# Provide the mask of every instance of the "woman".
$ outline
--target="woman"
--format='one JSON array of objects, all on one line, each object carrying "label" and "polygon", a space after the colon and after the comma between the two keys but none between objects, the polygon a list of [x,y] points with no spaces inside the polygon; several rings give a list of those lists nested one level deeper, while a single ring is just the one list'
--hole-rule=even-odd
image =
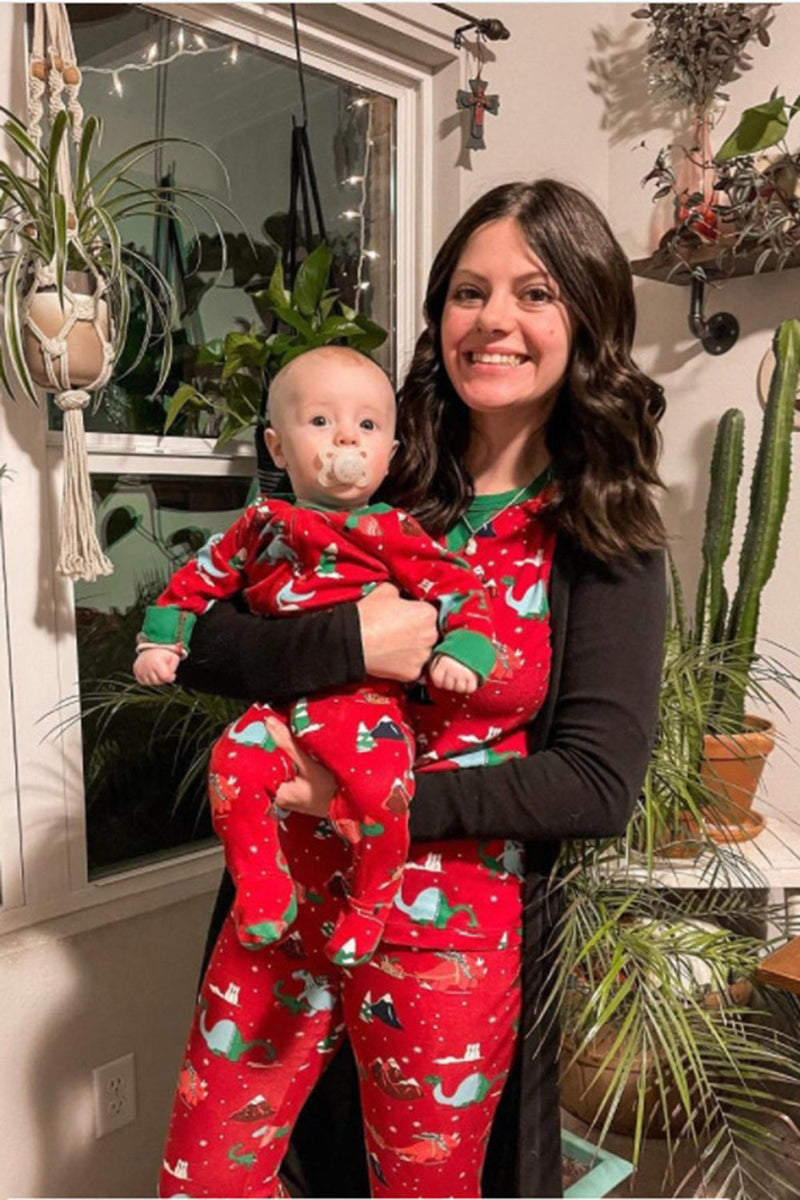
[{"label": "woman", "polygon": [[[537,528],[544,540],[530,564],[547,560],[550,657],[547,697],[527,731],[527,754],[511,754],[498,764],[419,772],[410,819],[413,842],[408,879],[430,863],[486,899],[481,863],[494,862],[504,899],[520,917],[522,941],[509,947],[521,970],[520,1033],[488,1140],[482,1195],[557,1196],[561,1194],[557,1075],[558,1030],[540,1018],[548,970],[547,943],[558,914],[558,894],[549,880],[561,838],[611,837],[624,831],[644,774],[655,724],[665,610],[662,526],[652,501],[663,394],[630,360],[635,318],[631,278],[626,259],[597,207],[578,191],[552,180],[498,186],[475,203],[455,226],[433,263],[425,304],[427,322],[401,393],[398,452],[385,498],[410,510],[431,534],[444,536],[478,568],[490,562],[508,528]],[[181,667],[181,683],[255,699],[282,700],[361,678],[365,672],[412,681],[421,671],[435,637],[433,610],[381,592],[345,608],[275,624],[218,606],[197,624],[192,657]],[[306,1195],[368,1196],[352,1057],[344,1049],[317,1086],[296,1131],[286,1175]],[[293,746],[300,775],[280,796],[281,806],[322,817],[330,800],[331,781]],[[499,603],[516,611],[509,653],[525,658],[528,612],[516,562],[514,574],[491,580]],[[524,879],[515,892],[506,886],[513,869],[485,852],[499,841],[510,848],[524,842]],[[388,1160],[367,1121],[373,1189]],[[475,1027],[465,1057],[480,1052],[481,1030]],[[438,954],[454,953],[455,942],[438,942]],[[231,902],[223,893],[217,906],[221,916]],[[471,1194],[430,1190],[416,1194]]]}]

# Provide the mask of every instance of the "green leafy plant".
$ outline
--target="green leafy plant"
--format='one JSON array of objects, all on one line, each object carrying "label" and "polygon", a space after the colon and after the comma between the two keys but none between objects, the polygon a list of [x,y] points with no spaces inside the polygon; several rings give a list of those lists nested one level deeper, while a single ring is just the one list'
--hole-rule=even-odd
[{"label": "green leafy plant", "polygon": [[[189,210],[194,206],[208,217],[220,233],[215,208],[236,216],[226,203],[195,188],[147,186],[131,178],[131,171],[165,146],[196,146],[212,157],[228,179],[224,166],[211,149],[187,138],[154,138],[135,144],[98,168],[90,164],[103,130],[99,117],[87,116],[78,146],[73,143],[71,113],[57,113],[40,148],[24,123],[0,105],[6,117],[2,130],[26,169],[17,170],[10,159],[0,159],[0,215],[4,220],[0,238],[0,274],[3,278],[5,350],[0,346],[0,378],[13,396],[12,373],[22,392],[36,402],[34,385],[24,353],[21,334],[21,302],[36,262],[54,266],[57,292],[63,307],[67,271],[99,273],[108,288],[103,295],[110,309],[114,362],[122,355],[128,335],[132,292],[139,295],[145,312],[145,328],[138,354],[129,370],[134,370],[151,341],[161,340],[161,365],[154,391],[160,390],[172,363],[172,329],[179,317],[171,285],[155,264],[133,245],[124,243],[120,228],[126,219],[164,214],[197,228]],[[64,150],[69,154],[72,184],[69,196],[63,193],[57,167]]]},{"label": "green leafy plant", "polygon": [[722,88],[740,77],[752,65],[747,47],[756,39],[763,47],[770,44],[769,28],[774,4],[684,4],[661,3],[648,5],[633,12],[633,18],[646,20],[649,24],[644,63],[651,92],[678,104],[704,110],[715,100],[727,100],[730,96]]},{"label": "green leafy plant", "polygon": [[272,376],[289,361],[308,350],[333,343],[344,344],[367,353],[383,343],[388,335],[382,327],[343,303],[337,290],[328,287],[333,252],[322,242],[302,262],[291,292],[285,287],[281,261],[277,262],[267,288],[250,293],[265,327],[274,323],[280,327],[270,332],[251,329],[231,332],[223,340],[211,341],[197,351],[195,382],[180,385],[171,400],[165,423],[165,432],[188,406],[216,416],[221,420],[217,443],[221,443],[257,423],[263,390]]},{"label": "green leafy plant", "polygon": [[703,566],[698,587],[694,623],[689,624],[678,577],[673,574],[676,603],[675,613],[683,650],[693,645],[700,650],[704,664],[698,676],[698,694],[708,730],[725,732],[744,728],[744,707],[750,669],[755,661],[761,595],[775,568],[781,530],[789,493],[793,418],[800,365],[800,321],[783,321],[772,340],[776,362],[766,402],[759,445],[751,481],[749,510],[739,562],[738,587],[729,602],[723,572],[731,549],[738,487],[742,472],[744,417],[739,409],[728,410],[719,421],[711,466],[711,477],[702,550]]},{"label": "green leafy plant", "polygon": [[764,938],[735,931],[744,918],[775,916],[753,902],[753,893],[732,890],[677,894],[653,885],[618,863],[615,869],[595,844],[573,844],[564,855],[564,910],[554,945],[553,990],[541,1018],[544,1024],[558,1011],[563,1035],[562,1075],[584,1066],[580,1084],[568,1090],[590,1100],[590,1120],[600,1144],[623,1111],[633,1134],[632,1159],[638,1163],[646,1139],[658,1135],[666,1140],[668,1177],[675,1185],[674,1164],[681,1148],[691,1146],[693,1167],[674,1189],[681,1192],[691,1180],[699,1194],[723,1195],[740,1200],[762,1195],[761,1188],[779,1183],[794,1195],[800,1188],[788,1178],[777,1123],[797,1132],[800,1043],[791,1031],[800,1012],[797,999],[754,994],[751,982],[761,956],[770,948]]}]

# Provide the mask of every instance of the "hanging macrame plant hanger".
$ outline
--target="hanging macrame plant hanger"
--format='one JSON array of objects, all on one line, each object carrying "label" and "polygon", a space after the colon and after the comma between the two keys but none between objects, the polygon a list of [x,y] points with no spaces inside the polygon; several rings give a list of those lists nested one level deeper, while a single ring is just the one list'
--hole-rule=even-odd
[{"label": "hanging macrame plant hanger", "polygon": [[[315,244],[326,241],[327,237],[308,135],[308,114],[295,4],[291,6],[296,55],[296,63],[302,111],[302,121],[299,125],[293,113],[290,166],[290,193],[286,231],[282,252],[282,264],[285,288],[292,290],[298,269],[297,249],[301,210],[305,244],[309,253]],[[263,494],[291,490],[286,471],[275,466],[265,444],[264,434],[269,382],[268,380],[262,394],[259,418],[255,432],[259,487]],[[279,323],[274,319],[270,332],[275,332]],[[302,199],[302,210],[298,208]]]},{"label": "hanging macrame plant hanger", "polygon": [[[69,139],[77,149],[81,139],[83,116],[78,97],[81,81],[65,4],[34,4],[33,38],[29,60],[28,133],[35,145],[40,148],[45,100],[51,126],[61,110],[69,113],[70,127],[60,145],[56,163],[57,191],[65,203],[67,231],[67,267],[80,264],[76,278],[69,269],[59,297],[56,262],[35,264],[21,307],[22,339],[31,376],[38,385],[53,392],[56,405],[64,412],[63,429],[64,463],[59,557],[55,569],[66,577],[91,581],[114,570],[110,560],[104,555],[97,539],[82,415],[94,392],[109,380],[114,362],[113,331],[105,295],[108,284],[81,246],[74,210]],[[87,342],[95,352],[86,356]]]}]

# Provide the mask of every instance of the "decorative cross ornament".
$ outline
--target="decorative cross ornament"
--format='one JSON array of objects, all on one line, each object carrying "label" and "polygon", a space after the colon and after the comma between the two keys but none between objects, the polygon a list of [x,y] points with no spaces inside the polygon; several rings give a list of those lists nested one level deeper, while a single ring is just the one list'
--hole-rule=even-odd
[{"label": "decorative cross ornament", "polygon": [[458,90],[456,100],[459,109],[472,109],[472,115],[469,139],[467,143],[467,149],[482,149],[487,147],[484,139],[484,112],[487,111],[495,116],[499,110],[499,95],[486,96],[486,90],[489,84],[479,76],[469,81],[471,91]]}]

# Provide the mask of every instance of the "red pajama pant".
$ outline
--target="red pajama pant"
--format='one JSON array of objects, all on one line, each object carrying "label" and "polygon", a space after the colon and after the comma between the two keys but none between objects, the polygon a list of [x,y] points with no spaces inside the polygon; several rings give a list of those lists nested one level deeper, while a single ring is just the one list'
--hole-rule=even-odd
[{"label": "red pajama pant", "polygon": [[322,884],[319,891],[307,885],[294,930],[284,942],[253,951],[240,944],[230,917],[223,929],[203,983],[180,1074],[159,1184],[159,1196],[233,1197],[286,1195],[277,1176],[297,1114],[348,1029],[358,1066],[372,1191],[374,1197],[479,1197],[480,1177],[490,1125],[514,1054],[519,1013],[519,950],[435,950],[382,944],[370,963],[344,969],[333,964],[325,954],[320,927],[335,921],[338,904]]},{"label": "red pajama pant", "polygon": [[[294,703],[289,712],[289,723],[300,746],[335,775],[338,790],[328,814],[333,827],[353,848],[347,878],[341,881],[345,902],[325,947],[329,957],[339,965],[353,965],[366,960],[376,948],[399,883],[409,844],[407,814],[413,790],[414,738],[404,714],[402,689],[396,684],[377,681]],[[255,705],[229,727],[212,749],[208,787],[214,826],[225,846],[226,860],[238,892],[232,916],[241,942],[254,946],[271,943],[283,937],[296,915],[298,896],[279,842],[277,813],[273,803],[278,786],[295,774],[289,755],[275,746],[264,721],[279,714],[264,704]]]}]

